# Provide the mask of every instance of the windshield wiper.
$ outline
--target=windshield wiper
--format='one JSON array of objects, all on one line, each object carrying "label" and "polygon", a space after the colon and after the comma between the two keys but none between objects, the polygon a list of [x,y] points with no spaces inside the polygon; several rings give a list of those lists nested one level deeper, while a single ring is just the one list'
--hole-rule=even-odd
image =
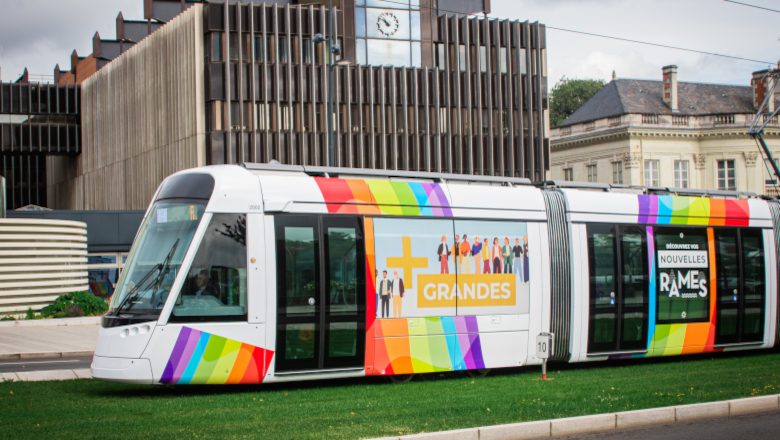
[{"label": "windshield wiper", "polygon": [[117,307],[114,312],[115,315],[119,315],[122,310],[129,304],[131,299],[135,299],[139,290],[150,278],[154,274],[156,270],[161,270],[161,263],[152,267],[136,285],[129,291],[127,295],[120,303]]},{"label": "windshield wiper", "polygon": [[163,262],[159,263],[152,267],[136,285],[129,291],[127,295],[120,303],[113,313],[118,316],[125,307],[132,302],[129,300],[137,298],[137,293],[146,283],[157,270],[158,272],[153,285],[153,290],[156,290],[168,269],[167,268],[179,243],[180,239],[178,237],[168,252]]}]

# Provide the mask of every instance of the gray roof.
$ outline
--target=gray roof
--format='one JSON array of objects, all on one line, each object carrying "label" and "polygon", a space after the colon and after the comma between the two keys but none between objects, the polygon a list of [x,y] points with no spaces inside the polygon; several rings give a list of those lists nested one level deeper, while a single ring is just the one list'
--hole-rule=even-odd
[{"label": "gray roof", "polygon": [[742,113],[755,113],[752,101],[752,88],[748,86],[740,86],[698,83],[678,82],[678,101],[679,111],[673,113],[664,103],[662,97],[662,81],[626,79],[616,79],[606,85],[581,107],[566,119],[560,126],[566,126],[626,114],[663,114],[696,115]]}]

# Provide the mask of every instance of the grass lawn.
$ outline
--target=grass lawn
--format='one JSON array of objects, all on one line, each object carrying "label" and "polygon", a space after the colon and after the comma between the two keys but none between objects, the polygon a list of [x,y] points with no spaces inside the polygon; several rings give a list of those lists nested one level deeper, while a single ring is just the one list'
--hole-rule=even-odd
[{"label": "grass lawn", "polygon": [[553,366],[549,375],[554,381],[540,382],[538,369],[498,371],[487,377],[475,378],[455,374],[420,376],[406,384],[389,384],[383,379],[369,379],[244,387],[183,387],[137,386],[86,380],[28,383],[0,383],[0,424],[5,438],[193,438],[214,437],[247,438],[353,438],[403,434],[673,405],[776,393],[780,392],[780,352],[709,358],[694,358],[628,362],[604,365]]}]

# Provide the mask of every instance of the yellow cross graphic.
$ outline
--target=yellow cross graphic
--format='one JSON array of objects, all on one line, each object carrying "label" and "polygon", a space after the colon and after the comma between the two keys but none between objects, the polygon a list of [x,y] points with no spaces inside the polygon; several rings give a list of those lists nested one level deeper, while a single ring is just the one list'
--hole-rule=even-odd
[{"label": "yellow cross graphic", "polygon": [[387,264],[388,268],[397,268],[402,269],[405,288],[412,288],[413,286],[412,270],[415,268],[428,268],[428,258],[424,257],[413,257],[411,249],[411,240],[409,236],[402,236],[402,256],[398,257],[387,257]]}]

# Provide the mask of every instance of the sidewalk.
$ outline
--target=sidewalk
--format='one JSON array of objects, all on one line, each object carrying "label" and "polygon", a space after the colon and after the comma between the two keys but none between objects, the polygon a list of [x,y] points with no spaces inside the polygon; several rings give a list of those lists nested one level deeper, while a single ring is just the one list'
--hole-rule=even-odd
[{"label": "sidewalk", "polygon": [[90,317],[86,318],[72,318],[37,320],[4,321],[0,322],[0,360],[28,359],[39,358],[56,358],[72,356],[89,356],[93,354],[97,343],[100,317]]},{"label": "sidewalk", "polygon": [[672,425],[678,423],[687,423],[691,421],[724,418],[752,414],[778,411],[780,407],[780,395],[770,395],[703,403],[601,414],[500,425],[487,426],[455,430],[424,433],[380,438],[376,440],[525,440],[566,437],[577,435],[593,435],[595,439],[600,434],[604,434],[657,425]]}]

